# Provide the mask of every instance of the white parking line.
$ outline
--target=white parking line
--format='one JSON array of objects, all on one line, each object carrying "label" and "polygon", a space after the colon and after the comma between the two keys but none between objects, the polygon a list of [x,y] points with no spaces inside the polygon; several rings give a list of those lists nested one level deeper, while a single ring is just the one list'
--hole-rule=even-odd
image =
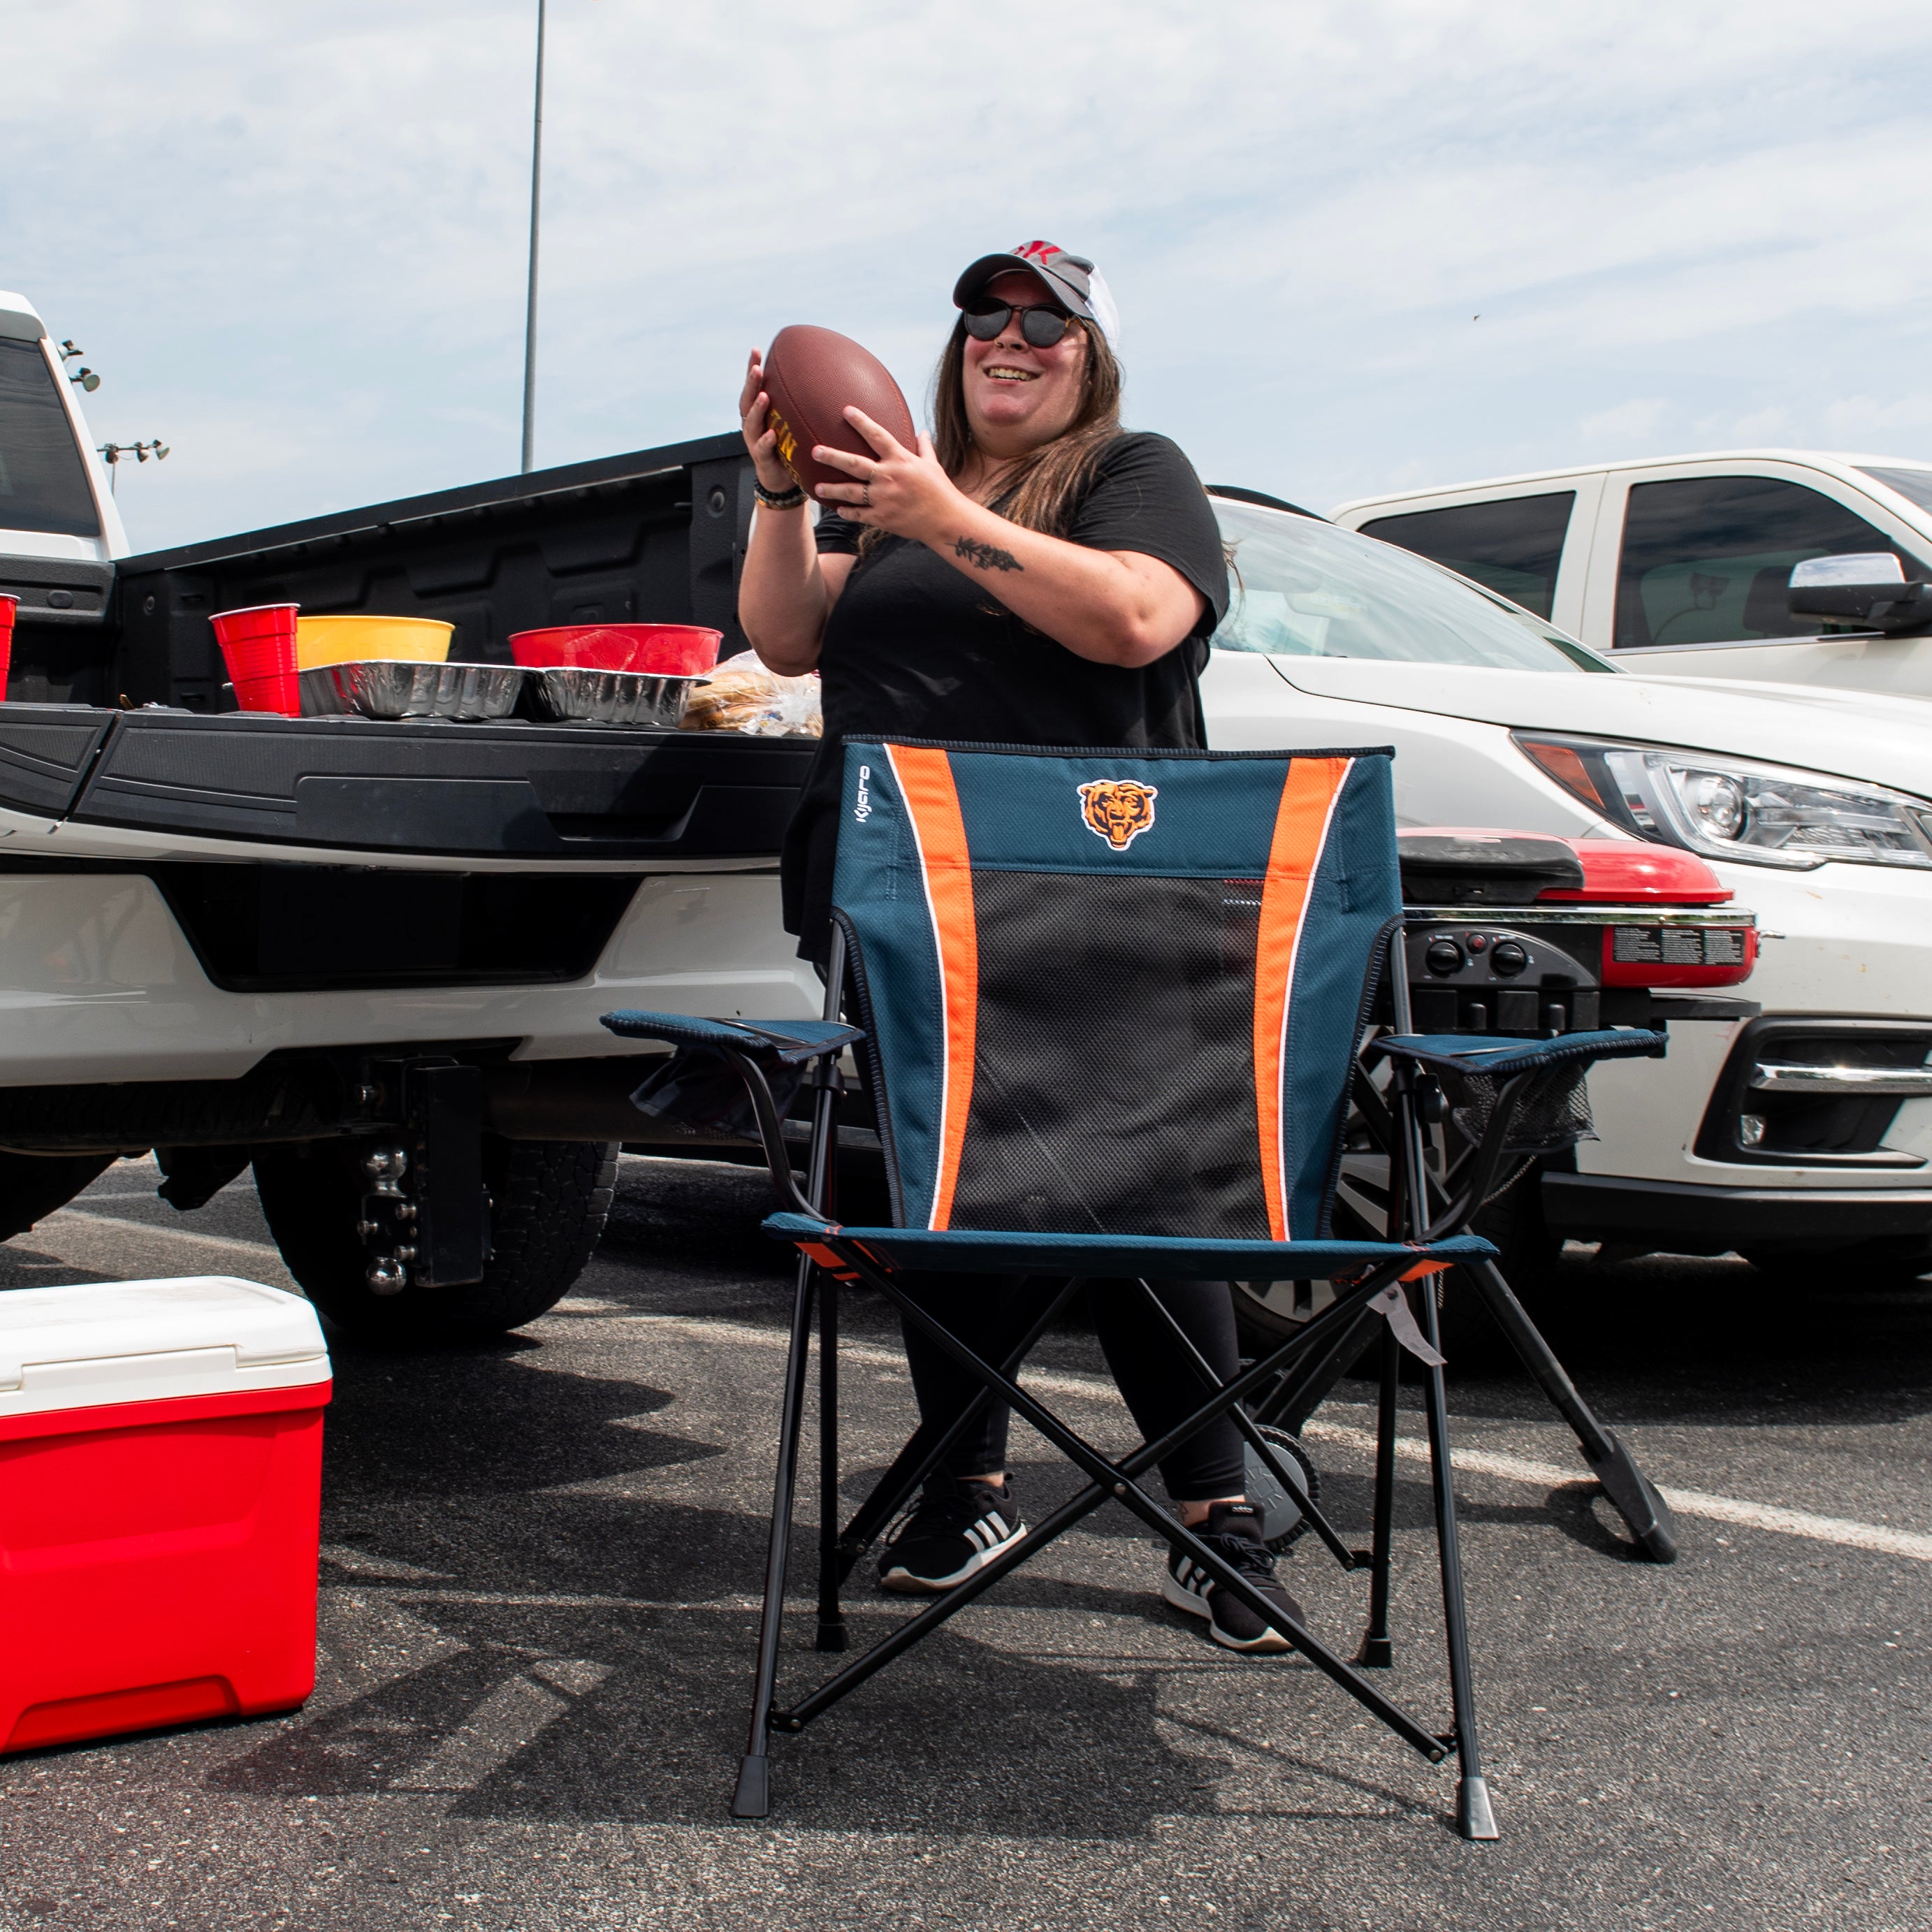
[{"label": "white parking line", "polygon": [[62,1223],[77,1222],[95,1227],[110,1227],[162,1241],[244,1255],[268,1256],[280,1264],[280,1252],[273,1244],[196,1232],[194,1230],[160,1226],[125,1216],[93,1213],[69,1206],[44,1216],[35,1226],[36,1231],[56,1228]]},{"label": "white parking line", "polygon": [[[1660,1496],[1678,1514],[1932,1563],[1932,1535],[1816,1514],[1715,1494],[1658,1486]],[[1586,1468],[1565,1466],[1490,1450],[1457,1446],[1452,1458],[1458,1469],[1540,1486],[1556,1486],[1592,1480]],[[685,1317],[644,1316],[619,1318],[669,1327],[682,1332],[770,1347],[787,1346],[788,1336],[782,1331]],[[1120,1400],[1111,1382],[1096,1377],[1028,1372],[1023,1385],[1064,1396],[1117,1403]],[[1317,1419],[1304,1424],[1304,1434],[1372,1453],[1376,1440],[1371,1431]],[[846,1359],[903,1369],[903,1354],[868,1345],[841,1342],[840,1355]],[[1396,1451],[1404,1460],[1426,1461],[1430,1454],[1426,1440],[1399,1436]]]},{"label": "white parking line", "polygon": [[[1819,1515],[1701,1492],[1658,1486],[1658,1492],[1676,1513],[1932,1562],[1932,1535]],[[1561,1466],[1484,1450],[1456,1447],[1452,1456],[1456,1468],[1532,1484],[1559,1485],[1591,1481],[1587,1468]],[[1370,1431],[1312,1419],[1304,1426],[1303,1434],[1373,1452],[1376,1438]],[[1397,1437],[1396,1456],[1411,1461],[1427,1461],[1429,1445],[1421,1438]]]}]

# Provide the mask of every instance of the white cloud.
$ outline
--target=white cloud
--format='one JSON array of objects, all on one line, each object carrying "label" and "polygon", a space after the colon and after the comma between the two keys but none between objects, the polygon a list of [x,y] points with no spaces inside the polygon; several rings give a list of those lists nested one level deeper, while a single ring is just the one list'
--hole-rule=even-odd
[{"label": "white cloud", "polygon": [[[1214,474],[1318,503],[1380,488],[1567,463],[1682,424],[1784,419],[1787,440],[1927,436],[1932,418],[1914,414],[1932,256],[1913,245],[1932,131],[1916,106],[1932,73],[1932,20],[1883,0],[1842,0],[1828,37],[1797,0],[1714,0],[1609,12],[1576,0],[1240,0],[1186,11],[1156,0],[1070,0],[1026,14],[994,50],[981,16],[938,0],[855,0],[831,13],[766,0],[680,9],[656,0],[551,0],[538,457],[555,462],[727,428],[744,350],[789,320],[818,320],[866,338],[918,394],[946,322],[946,290],[970,253],[1044,233],[1100,257],[1125,311],[1133,418],[1174,432]],[[106,379],[88,409],[100,436],[165,434],[177,454],[125,479],[122,502],[137,542],[175,542],[514,468],[520,372],[532,0],[281,0],[269,8],[226,0],[103,0],[86,11],[14,9],[8,22],[9,116],[0,133],[0,284],[25,289]]]},{"label": "white cloud", "polygon": [[1784,407],[1774,405],[1748,414],[1738,419],[1732,428],[1730,440],[1741,446],[1778,442],[1788,436],[1791,424],[1790,412]]},{"label": "white cloud", "polygon": [[1604,454],[1604,446],[1642,442],[1652,437],[1669,411],[1669,405],[1661,398],[1635,399],[1585,417],[1578,426],[1579,436],[1590,454]]}]

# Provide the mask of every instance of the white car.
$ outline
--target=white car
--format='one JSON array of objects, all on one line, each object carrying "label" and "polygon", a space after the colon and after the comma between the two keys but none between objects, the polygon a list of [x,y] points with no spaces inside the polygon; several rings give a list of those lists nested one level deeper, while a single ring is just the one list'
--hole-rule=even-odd
[{"label": "white car", "polygon": [[1817,558],[1866,556],[1896,580],[1924,581],[1932,560],[1932,464],[1905,458],[1768,448],[1582,466],[1354,500],[1333,512],[1335,522],[1417,552],[1484,584],[1647,676],[1741,678],[1932,696],[1932,604],[1861,626],[1851,606],[1791,602],[1792,570]]},{"label": "white car", "polygon": [[1677,1252],[1743,1252],[1766,1263],[1856,1246],[1862,1261],[1918,1268],[1932,1259],[1932,709],[1842,691],[1630,675],[1516,605],[1408,553],[1251,496],[1215,493],[1238,588],[1204,681],[1210,742],[1228,748],[1391,742],[1400,820],[1653,841],[1700,854],[1759,920],[1764,943],[1748,993],[1761,1016],[1673,1024],[1667,1059],[1602,1064],[1589,1078],[1599,1139],[1576,1149],[1574,1171],[1543,1173],[1540,1204],[1552,1234]]}]

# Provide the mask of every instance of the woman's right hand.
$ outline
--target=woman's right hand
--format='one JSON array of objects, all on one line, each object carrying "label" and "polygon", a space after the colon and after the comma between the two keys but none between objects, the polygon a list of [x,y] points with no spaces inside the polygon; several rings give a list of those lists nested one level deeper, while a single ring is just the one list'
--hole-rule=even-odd
[{"label": "woman's right hand", "polygon": [[746,380],[740,398],[740,408],[743,438],[761,485],[774,494],[782,494],[795,488],[795,481],[777,453],[776,431],[768,425],[770,398],[764,388],[760,351],[754,348],[750,353]]}]

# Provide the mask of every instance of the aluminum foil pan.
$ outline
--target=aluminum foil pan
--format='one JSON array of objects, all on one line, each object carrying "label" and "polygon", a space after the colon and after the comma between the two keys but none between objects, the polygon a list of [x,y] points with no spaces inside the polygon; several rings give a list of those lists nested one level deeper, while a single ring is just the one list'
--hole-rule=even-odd
[{"label": "aluminum foil pan", "polygon": [[315,667],[298,674],[302,716],[352,715],[380,718],[436,718],[473,722],[506,717],[515,706],[526,672],[519,667],[480,664],[366,660]]},{"label": "aluminum foil pan", "polygon": [[703,678],[603,671],[578,668],[551,668],[530,670],[530,691],[534,715],[549,720],[612,725],[648,725],[675,729],[680,724],[692,688]]}]

